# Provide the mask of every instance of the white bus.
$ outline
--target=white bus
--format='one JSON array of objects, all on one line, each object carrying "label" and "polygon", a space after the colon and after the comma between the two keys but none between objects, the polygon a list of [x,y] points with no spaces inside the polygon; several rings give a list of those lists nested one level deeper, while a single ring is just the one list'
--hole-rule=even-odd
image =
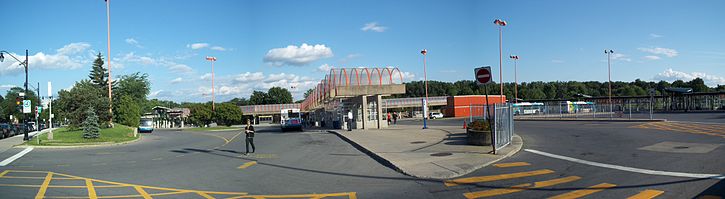
[{"label": "white bus", "polygon": [[281,127],[282,131],[284,131],[292,129],[302,131],[303,129],[303,121],[301,117],[300,109],[282,109],[280,113],[280,117]]}]

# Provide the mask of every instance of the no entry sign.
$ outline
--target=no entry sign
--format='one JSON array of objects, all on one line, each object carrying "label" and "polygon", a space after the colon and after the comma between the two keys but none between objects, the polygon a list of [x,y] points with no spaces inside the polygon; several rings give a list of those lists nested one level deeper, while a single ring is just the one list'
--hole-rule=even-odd
[{"label": "no entry sign", "polygon": [[487,67],[483,67],[475,68],[474,70],[475,78],[477,85],[480,85],[492,83],[491,74],[491,67],[489,66],[485,66]]}]

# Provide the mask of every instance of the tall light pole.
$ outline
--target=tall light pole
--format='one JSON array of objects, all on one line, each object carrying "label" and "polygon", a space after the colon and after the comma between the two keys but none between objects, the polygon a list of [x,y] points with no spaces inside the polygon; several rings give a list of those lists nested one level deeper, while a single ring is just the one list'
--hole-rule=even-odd
[{"label": "tall light pole", "polygon": [[112,75],[111,71],[112,71],[110,54],[111,56],[110,48],[111,50],[110,44],[111,46],[110,39],[110,0],[105,0],[106,4],[107,18],[107,51],[108,73],[108,86],[109,108],[109,112],[111,115],[110,120],[111,126],[112,124],[113,119],[112,102]]},{"label": "tall light pole", "polygon": [[[611,54],[615,53],[614,52],[613,50],[605,50],[605,54],[607,54],[608,70],[608,93],[608,101],[610,108],[610,112],[613,111],[612,98],[612,90],[611,71]],[[610,120],[613,116],[612,113],[611,115],[610,113]]]},{"label": "tall light pole", "polygon": [[427,116],[428,102],[429,104],[428,97],[428,89],[427,72],[426,59],[427,49],[423,49],[421,52],[422,56],[423,55],[424,68],[424,72],[425,90],[425,102],[423,108],[423,117],[424,125],[423,129],[427,129]]},{"label": "tall light pole", "polygon": [[[24,66],[25,74],[25,81],[24,85],[25,89],[25,93],[23,94],[28,94],[28,51],[26,48],[26,52],[25,61],[22,61],[9,52],[8,51],[0,50],[0,61],[1,63],[4,59],[4,53],[6,53],[22,65]],[[29,140],[29,138],[27,130],[25,130],[24,136],[24,140]],[[23,117],[21,121],[26,124],[26,118],[24,113],[20,115],[24,116]],[[22,98],[25,99],[25,97]]]},{"label": "tall light pole", "polygon": [[504,95],[503,89],[502,72],[502,27],[507,25],[507,22],[503,20],[499,19],[495,19],[494,24],[498,25],[499,33],[499,45],[500,57],[499,73],[500,91],[500,95]]},{"label": "tall light pole", "polygon": [[214,93],[214,62],[217,60],[216,57],[211,57],[207,56],[206,59],[206,60],[211,62],[211,70],[212,90],[211,96],[212,100],[212,111],[214,111],[215,110],[214,99],[215,98]]},{"label": "tall light pole", "polygon": [[516,55],[511,55],[510,58],[514,61],[515,67],[515,81],[514,102],[517,103],[518,103],[518,99],[517,94],[518,93],[517,88],[517,60],[520,58]]}]

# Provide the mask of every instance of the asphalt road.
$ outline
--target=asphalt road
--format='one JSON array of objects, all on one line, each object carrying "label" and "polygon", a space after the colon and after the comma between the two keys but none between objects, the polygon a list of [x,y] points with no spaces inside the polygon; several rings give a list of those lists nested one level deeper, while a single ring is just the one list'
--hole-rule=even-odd
[{"label": "asphalt road", "polygon": [[[470,184],[448,183],[438,180],[416,179],[399,173],[377,162],[333,134],[315,130],[303,132],[280,132],[277,127],[258,127],[256,153],[244,156],[243,135],[238,131],[195,132],[158,130],[151,134],[144,134],[142,141],[118,146],[67,149],[49,149],[37,148],[11,164],[0,168],[0,198],[33,198],[40,195],[47,197],[97,197],[158,198],[240,198],[257,196],[299,198],[327,197],[332,198],[459,198],[488,195],[504,198],[541,198],[574,192],[578,195],[588,191],[590,198],[624,198],[641,192],[656,193],[662,192],[659,198],[690,198],[701,194],[724,195],[725,181],[714,179],[655,175],[595,166],[550,157],[524,150],[499,163],[524,162],[510,167],[488,166],[455,180],[473,180]],[[642,123],[616,122],[516,122],[516,132],[524,138],[524,148],[589,161],[642,169],[702,174],[725,174],[725,148],[720,146],[725,138],[725,129],[718,126],[703,130],[708,124],[684,123],[659,123],[647,126]],[[431,120],[429,126],[462,126],[460,119]],[[700,145],[715,146],[713,150],[682,154],[682,150],[699,149]],[[642,149],[667,142],[676,142],[676,146],[664,147],[657,151]],[[20,152],[23,148],[13,148],[0,154],[1,160]],[[400,123],[416,123],[420,121],[408,120]],[[692,148],[681,148],[684,143]],[[601,188],[587,189],[590,185]]]}]

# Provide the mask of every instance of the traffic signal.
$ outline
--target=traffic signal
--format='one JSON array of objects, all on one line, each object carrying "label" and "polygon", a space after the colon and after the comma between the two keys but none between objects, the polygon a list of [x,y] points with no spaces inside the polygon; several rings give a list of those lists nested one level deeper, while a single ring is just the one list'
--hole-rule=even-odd
[{"label": "traffic signal", "polygon": [[16,96],[16,105],[20,106],[22,103],[22,99],[23,101],[22,97],[18,96],[17,98]]}]

